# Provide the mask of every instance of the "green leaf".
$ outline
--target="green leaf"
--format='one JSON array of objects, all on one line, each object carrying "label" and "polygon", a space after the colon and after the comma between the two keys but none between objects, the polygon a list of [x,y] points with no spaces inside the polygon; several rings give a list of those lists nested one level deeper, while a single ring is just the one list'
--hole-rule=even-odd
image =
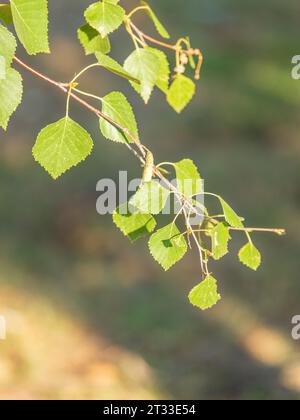
[{"label": "green leaf", "polygon": [[74,121],[67,117],[65,117],[57,122],[45,127],[40,133],[33,148],[33,155],[36,161],[55,179],[56,179],[72,167],[75,166],[82,161],[91,153],[93,146],[93,142],[87,131]]},{"label": "green leaf", "polygon": [[125,17],[125,12],[123,8],[117,5],[107,1],[103,1],[101,2],[97,2],[89,6],[86,10],[84,14],[87,21],[90,25],[100,33],[103,38],[109,34],[117,29],[122,23]]},{"label": "green leaf", "polygon": [[156,226],[156,222],[152,215],[148,214],[142,214],[138,212],[131,212],[128,207],[129,207],[127,202],[116,209],[113,215],[113,220],[116,225],[122,232],[126,236],[133,242],[146,235],[150,233],[154,230]]},{"label": "green leaf", "polygon": [[215,278],[210,275],[206,277],[206,279],[192,289],[189,294],[189,300],[192,305],[197,307],[201,309],[201,310],[205,310],[209,309],[218,303],[222,299],[217,289],[217,282]]},{"label": "green leaf", "polygon": [[[113,119],[116,122],[127,129],[130,134],[136,139],[139,140],[139,136],[138,131],[136,120],[131,106],[124,95],[119,92],[112,92],[106,96],[102,98],[102,112]],[[133,143],[132,138],[127,134],[123,132],[112,124],[103,118],[100,118],[100,128],[103,135],[106,138],[116,142],[126,142]]]},{"label": "green leaf", "polygon": [[85,51],[86,55],[95,54],[93,53],[100,52],[106,54],[110,52],[111,48],[109,39],[107,36],[104,38],[93,28],[88,24],[86,24],[79,28],[77,32],[79,40]]},{"label": "green leaf", "polygon": [[261,255],[259,251],[254,245],[254,244],[249,242],[240,250],[239,254],[239,258],[242,263],[248,267],[256,271],[259,267],[261,264]]},{"label": "green leaf", "polygon": [[168,190],[163,187],[156,181],[151,181],[149,182],[144,182],[140,187],[133,197],[131,198],[129,202],[133,207],[138,209],[141,213],[148,214],[158,214],[162,211],[165,206],[170,193]]},{"label": "green leaf", "polygon": [[12,22],[12,17],[11,8],[10,4],[0,4],[0,18],[8,27]]},{"label": "green leaf", "polygon": [[140,82],[136,77],[129,72],[124,69],[119,63],[110,57],[100,52],[96,52],[96,57],[98,61],[98,63],[106,69],[117,75],[135,83],[139,84]]},{"label": "green leaf", "polygon": [[157,48],[148,47],[148,51],[149,51],[155,54],[159,60],[160,63],[158,72],[157,76],[156,85],[160,90],[166,94],[167,94],[169,87],[170,71],[170,67],[167,56],[166,55],[163,51],[156,49]]},{"label": "green leaf", "polygon": [[243,228],[244,226],[242,222],[243,219],[237,215],[235,211],[229,206],[227,202],[225,202],[221,197],[220,199],[221,205],[223,209],[224,214],[226,222],[232,227],[239,228]]},{"label": "green leaf", "polygon": [[9,68],[13,60],[15,53],[17,45],[15,37],[13,35],[7,28],[0,24],[0,56],[2,56],[5,60],[5,68]]},{"label": "green leaf", "polygon": [[34,55],[38,53],[49,53],[48,32],[48,4],[47,0],[36,0],[32,1],[26,0],[10,0],[13,19],[14,24],[18,37],[28,53],[29,54]]},{"label": "green leaf", "polygon": [[189,103],[192,99],[195,93],[196,88],[195,84],[192,80],[187,77],[183,75],[178,75],[172,84],[167,94],[167,100],[169,104],[177,113],[181,113],[183,110]]},{"label": "green leaf", "polygon": [[22,82],[22,78],[20,74],[15,70],[10,68],[6,70],[6,77],[4,80],[0,80],[0,126],[6,131],[10,117],[17,108],[21,102],[22,98],[23,89]]},{"label": "green leaf", "polygon": [[147,104],[149,100],[159,75],[160,65],[160,61],[156,54],[153,53],[150,48],[138,48],[127,58],[124,64],[124,68],[137,79],[140,80],[141,84],[140,86],[134,83],[132,83],[133,88],[140,94]]},{"label": "green leaf", "polygon": [[150,252],[153,257],[163,268],[166,271],[183,258],[187,251],[187,244],[184,237],[180,232],[175,224],[172,223],[160,229],[152,235],[149,241],[149,246]]},{"label": "green leaf", "polygon": [[213,259],[218,260],[225,256],[228,252],[228,243],[231,238],[230,237],[229,228],[223,223],[219,223],[218,225],[213,228],[211,232],[212,243],[212,247]]},{"label": "green leaf", "polygon": [[147,11],[155,26],[158,32],[163,38],[168,39],[170,38],[170,36],[168,32],[151,8],[145,1],[141,1],[142,5],[147,6]]},{"label": "green leaf", "polygon": [[176,171],[177,187],[180,192],[187,197],[190,197],[202,192],[203,192],[203,183],[200,176],[197,168],[193,161],[189,159],[184,159],[174,164],[175,170]]},{"label": "green leaf", "polygon": [[5,57],[4,57],[0,55],[0,80],[2,80],[6,78],[6,62]]}]

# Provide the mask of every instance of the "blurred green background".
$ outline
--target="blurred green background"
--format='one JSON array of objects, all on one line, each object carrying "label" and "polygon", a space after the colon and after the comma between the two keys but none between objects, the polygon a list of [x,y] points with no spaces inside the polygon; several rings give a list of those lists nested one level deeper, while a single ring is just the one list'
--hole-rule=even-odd
[{"label": "blurred green background", "polygon": [[[242,243],[237,234],[232,255],[213,267],[223,299],[213,310],[203,313],[190,306],[187,300],[188,291],[201,280],[196,252],[165,274],[148,254],[146,240],[132,246],[115,228],[110,217],[98,216],[95,209],[97,180],[109,177],[117,179],[118,171],[129,169],[129,176],[138,176],[141,169],[125,148],[104,140],[99,133],[97,120],[92,115],[73,103],[71,109],[72,116],[91,132],[95,141],[95,151],[88,160],[55,182],[32,160],[31,149],[41,128],[61,117],[65,110],[64,96],[23,70],[25,89],[23,103],[14,117],[7,134],[1,133],[0,199],[0,314],[5,315],[8,323],[8,338],[0,343],[0,398],[66,398],[135,399],[144,398],[221,399],[298,399],[300,395],[300,343],[291,339],[291,318],[300,311],[299,250],[300,224],[299,219],[300,83],[291,78],[291,57],[300,53],[299,36],[300,4],[298,0],[241,1],[237,0],[151,0],[151,4],[176,38],[189,34],[194,45],[202,50],[206,59],[197,95],[188,109],[179,118],[168,106],[158,91],[147,108],[126,82],[104,71],[94,70],[82,81],[85,88],[101,95],[119,89],[126,93],[135,110],[144,143],[151,146],[161,161],[190,157],[198,164],[208,190],[221,194],[247,219],[248,226],[285,227],[289,234],[282,238],[261,234],[254,238],[264,257],[263,266],[256,275],[240,265],[235,255]],[[20,47],[19,55],[57,80],[67,81],[92,58],[85,57],[76,39],[76,28],[84,21],[81,17],[88,3],[83,0],[62,1],[50,0],[50,30],[52,55],[28,58]],[[132,44],[122,31],[112,36],[112,55],[122,62],[132,50]],[[140,14],[135,21],[150,34],[155,33],[147,17]],[[122,1],[128,8],[136,7],[137,1]]]}]

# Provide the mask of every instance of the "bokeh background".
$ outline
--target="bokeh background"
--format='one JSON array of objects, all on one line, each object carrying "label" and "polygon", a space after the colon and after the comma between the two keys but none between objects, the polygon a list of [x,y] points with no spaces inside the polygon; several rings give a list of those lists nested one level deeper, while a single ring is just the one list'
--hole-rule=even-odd
[{"label": "bokeh background", "polygon": [[[291,317],[300,312],[299,248],[300,240],[299,208],[300,204],[299,173],[300,141],[300,83],[291,78],[291,57],[300,53],[299,34],[300,4],[298,0],[187,0],[151,0],[151,4],[176,37],[189,34],[194,44],[204,52],[205,63],[197,95],[188,109],[179,118],[167,105],[158,91],[147,108],[126,82],[104,71],[92,71],[83,81],[84,88],[101,95],[120,88],[135,107],[143,142],[151,146],[161,161],[191,157],[199,166],[208,190],[222,194],[247,220],[249,226],[286,227],[289,234],[283,238],[260,234],[255,239],[264,257],[263,266],[256,275],[239,265],[236,254],[242,242],[238,234],[232,246],[232,254],[213,267],[224,300],[204,314],[190,306],[187,300],[188,291],[201,279],[196,254],[188,256],[166,275],[148,254],[146,240],[132,246],[114,227],[110,217],[98,216],[95,209],[97,180],[108,177],[117,178],[119,170],[129,169],[129,176],[136,177],[141,169],[125,148],[104,140],[99,133],[97,119],[74,103],[71,114],[93,134],[95,149],[92,157],[55,183],[32,159],[31,150],[36,136],[42,127],[62,116],[65,107],[63,95],[24,71],[25,90],[23,103],[15,115],[7,133],[1,133],[0,174],[1,199],[0,204],[0,314],[5,315],[8,323],[8,340],[0,342],[0,398],[51,399],[139,399],[143,398],[200,399],[298,399],[300,395],[300,343],[291,339]],[[52,55],[28,58],[20,47],[19,55],[57,80],[67,81],[92,58],[85,57],[76,39],[76,29],[83,21],[81,16],[88,3],[83,0],[50,1],[50,30]],[[122,62],[133,48],[123,31],[112,36],[113,56]],[[151,34],[155,33],[147,17],[139,15],[136,22]],[[130,9],[138,3],[134,0],[122,2]]]}]

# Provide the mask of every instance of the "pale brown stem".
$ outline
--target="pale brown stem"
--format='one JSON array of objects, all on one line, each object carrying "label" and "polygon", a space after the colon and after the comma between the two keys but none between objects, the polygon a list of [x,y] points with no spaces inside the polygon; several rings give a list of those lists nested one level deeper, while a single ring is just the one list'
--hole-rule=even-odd
[{"label": "pale brown stem", "polygon": [[274,228],[276,229],[268,228],[235,228],[231,227],[230,230],[235,231],[242,231],[250,233],[255,232],[261,232],[272,233],[282,236],[286,234],[286,230],[284,229]]},{"label": "pale brown stem", "polygon": [[[176,52],[183,51],[180,45],[177,44],[173,45],[156,39],[146,34],[142,31],[130,20],[129,19],[129,24],[130,26],[137,34],[142,40],[147,40],[152,43],[162,47],[165,48],[170,49]],[[197,56],[198,60],[195,72],[195,79],[198,80],[200,79],[200,75],[203,62],[203,55],[199,49],[196,49],[190,48],[186,50],[184,50],[184,53],[190,56]]]},{"label": "pale brown stem", "polygon": [[[21,66],[34,75],[40,78],[50,84],[57,87],[72,98],[79,103],[84,107],[92,112],[98,116],[106,120],[125,133],[132,141],[138,149],[140,153],[133,149],[129,143],[125,143],[126,147],[138,158],[143,165],[145,165],[145,158],[146,154],[145,150],[149,150],[144,146],[143,146],[139,140],[134,138],[131,134],[127,128],[122,126],[110,117],[91,105],[87,102],[75,94],[70,90],[69,84],[62,83],[55,81],[49,77],[36,70],[18,58],[14,57],[15,62]],[[154,173],[168,186],[170,190],[174,192],[177,198],[185,203],[189,209],[195,213],[197,213],[197,211],[189,201],[185,198],[180,193],[162,173],[158,169],[154,167]]]},{"label": "pale brown stem", "polygon": [[[102,112],[98,109],[94,107],[71,91],[70,96],[76,101],[99,117],[101,117],[112,124],[117,128],[124,132],[132,141],[136,146],[139,150],[143,158],[145,156],[145,152],[139,140],[135,139],[131,134],[127,128],[122,126],[111,118],[111,117]],[[16,62],[28,71],[50,84],[57,87],[65,93],[69,93],[69,85],[67,84],[58,82],[43,74],[25,63],[17,57],[14,57],[15,62]],[[132,147],[128,144],[127,142],[127,147]]]},{"label": "pale brown stem", "polygon": [[135,32],[140,36],[145,39],[151,42],[164,48],[171,49],[175,51],[178,49],[178,46],[176,45],[169,44],[162,41],[160,41],[148,35],[143,32],[134,24],[130,20],[130,25]]},{"label": "pale brown stem", "polygon": [[[255,232],[259,232],[272,233],[282,236],[286,234],[286,230],[281,228],[239,228],[229,227],[229,230],[234,231],[245,232],[250,233]],[[195,232],[210,232],[210,230],[208,229],[196,229]]]}]

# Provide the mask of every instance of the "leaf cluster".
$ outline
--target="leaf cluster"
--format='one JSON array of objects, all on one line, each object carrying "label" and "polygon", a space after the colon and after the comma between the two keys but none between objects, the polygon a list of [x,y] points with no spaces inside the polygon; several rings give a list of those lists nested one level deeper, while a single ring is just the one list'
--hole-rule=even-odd
[{"label": "leaf cluster", "polygon": [[[86,159],[93,150],[93,141],[89,133],[70,117],[70,101],[72,97],[94,111],[99,119],[99,129],[105,139],[126,145],[139,159],[145,168],[142,183],[131,199],[116,209],[113,216],[113,221],[123,234],[133,242],[148,235],[150,254],[167,271],[181,260],[194,242],[199,253],[201,269],[199,275],[201,282],[188,294],[191,304],[203,310],[213,307],[220,299],[217,282],[207,267],[210,260],[219,260],[228,254],[233,231],[238,231],[245,234],[247,241],[239,253],[239,260],[250,269],[257,270],[261,263],[261,256],[254,244],[250,235],[253,229],[246,228],[243,220],[222,197],[205,191],[198,168],[192,160],[184,159],[178,162],[155,165],[152,153],[142,144],[137,123],[132,106],[122,92],[113,91],[102,97],[80,90],[80,77],[92,68],[103,69],[127,80],[145,103],[149,102],[154,89],[158,89],[171,107],[178,113],[182,112],[192,100],[196,91],[196,84],[189,72],[194,74],[194,79],[199,79],[202,62],[201,50],[192,48],[189,38],[181,38],[174,44],[166,43],[170,38],[169,33],[152,8],[144,1],[128,14],[118,0],[101,0],[89,5],[84,12],[84,22],[77,31],[77,37],[86,55],[94,57],[95,62],[83,69],[68,83],[51,82],[67,93],[65,114],[59,121],[53,122],[41,130],[33,148],[33,157],[55,180]],[[48,36],[48,0],[10,0],[9,4],[0,4],[0,125],[5,131],[12,115],[22,100],[22,75],[12,67],[18,40],[29,55],[50,52]],[[123,63],[117,62],[110,54],[112,49],[109,37],[123,25],[133,45],[133,50]],[[179,209],[172,220],[157,229],[156,216],[162,212],[171,194],[176,198]],[[134,24],[134,18],[137,13],[145,13],[153,23],[153,27],[162,39],[158,40],[146,34]],[[218,201],[221,213],[213,216],[207,207],[196,201],[199,196],[211,197]],[[164,175],[170,173],[163,166],[171,167],[176,178],[175,188]],[[81,98],[95,99],[100,107],[95,109]],[[201,220],[196,226],[191,223],[192,216],[202,215]],[[45,79],[49,80],[18,60],[24,67]],[[17,39],[8,27],[13,24]],[[164,181],[160,184],[155,176]],[[165,49],[171,53],[171,57],[166,54]]]}]

